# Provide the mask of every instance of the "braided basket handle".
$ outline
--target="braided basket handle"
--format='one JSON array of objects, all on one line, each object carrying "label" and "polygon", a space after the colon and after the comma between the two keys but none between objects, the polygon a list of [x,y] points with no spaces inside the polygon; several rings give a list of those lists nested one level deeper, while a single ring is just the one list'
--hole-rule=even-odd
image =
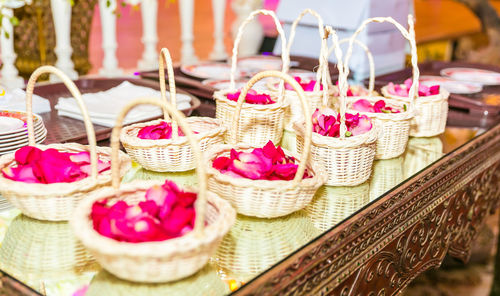
[{"label": "braided basket handle", "polygon": [[239,122],[239,118],[241,111],[247,92],[251,89],[254,84],[262,79],[269,77],[275,77],[279,78],[292,86],[301,102],[303,113],[305,118],[306,130],[304,140],[304,147],[296,174],[293,180],[292,186],[297,186],[302,179],[305,171],[310,150],[312,135],[312,121],[306,119],[311,118],[311,115],[304,91],[298,82],[289,75],[279,71],[264,71],[257,74],[250,79],[248,83],[244,86],[238,99],[232,122],[232,131],[231,144],[236,146],[237,140],[237,134]]},{"label": "braided basket handle", "polygon": [[349,75],[349,67],[348,67],[350,56],[351,58],[353,47],[353,43],[362,30],[364,30],[369,23],[380,23],[387,22],[393,24],[401,33],[405,39],[409,41],[411,53],[412,75],[412,85],[409,90],[409,94],[408,96],[410,108],[408,109],[412,109],[415,100],[418,93],[419,74],[418,63],[417,48],[415,39],[414,20],[413,16],[410,13],[408,16],[408,31],[400,24],[391,17],[378,17],[366,19],[355,32],[352,36],[349,45],[347,52],[344,66],[346,74]]},{"label": "braided basket handle", "polygon": [[33,120],[32,99],[34,88],[38,78],[43,74],[48,73],[53,74],[60,78],[71,94],[76,101],[78,106],[81,111],[87,135],[90,151],[91,177],[95,180],[97,179],[98,173],[97,165],[98,161],[96,149],[96,138],[94,128],[89,116],[87,109],[80,92],[72,80],[65,75],[62,71],[55,67],[46,65],[38,68],[31,75],[27,84],[26,91],[27,128],[28,132],[29,145],[32,146],[36,145]]},{"label": "braided basket handle", "polygon": [[[299,23],[306,14],[309,14],[313,16],[317,19],[319,36],[323,40],[324,34],[325,36],[324,23],[322,17],[314,10],[308,8],[302,11],[292,24],[291,28],[286,52],[290,61],[290,52],[292,44],[295,38],[296,30]],[[316,81],[321,81],[322,71],[318,70],[317,74]],[[324,65],[324,60],[320,58],[319,61],[319,65],[320,65],[319,69],[322,69],[323,63]],[[319,90],[319,83],[316,83],[314,88],[314,92]],[[286,73],[287,73],[289,69],[286,69]],[[320,48],[323,50],[323,47]],[[324,91],[327,93],[327,90]],[[321,58],[321,53],[320,56]]]},{"label": "braided basket handle", "polygon": [[[355,38],[354,43],[355,43],[364,50],[367,56],[370,70],[369,71],[369,95],[372,95],[374,91],[375,75],[375,68],[373,56],[371,52],[367,46],[362,42]],[[342,44],[350,41],[350,38],[346,38],[339,41],[339,45],[343,45]],[[329,57],[334,49],[334,48],[332,47],[329,51]]]},{"label": "braided basket handle", "polygon": [[[174,109],[177,109],[176,88],[174,76],[173,64],[169,50],[166,48],[162,48],[158,59],[159,61],[159,72],[160,88],[162,101],[167,102],[166,93],[165,70],[165,63],[167,66],[168,78],[169,82],[170,102]],[[178,125],[176,121],[172,119],[172,135],[173,141],[178,140]],[[163,111],[165,121],[169,121],[169,116],[165,109]]]},{"label": "braided basket handle", "polygon": [[[348,85],[347,80],[348,74],[345,70],[345,66],[343,65],[342,52],[340,48],[339,43],[338,37],[335,30],[331,26],[327,26],[325,29],[327,33],[325,35],[325,41],[331,34],[334,52],[337,60],[337,66],[339,73],[338,81],[339,85],[340,115],[340,138],[344,140],[347,129],[345,121],[345,118],[347,99],[346,100],[347,95]],[[324,51],[324,59],[328,59],[328,50]],[[327,68],[322,71],[326,72]]]},{"label": "braided basket handle", "polygon": [[269,10],[262,9],[253,11],[242,23],[239,27],[234,43],[232,54],[231,64],[230,85],[230,90],[235,90],[235,79],[237,64],[238,48],[245,28],[254,18],[256,16],[260,14],[269,16],[273,18],[276,28],[279,34],[282,41],[282,70],[283,72],[287,71],[290,62],[289,57],[286,50],[286,38],[281,24],[276,15],[273,11]]},{"label": "braided basket handle", "polygon": [[120,181],[119,168],[119,163],[120,132],[122,128],[124,119],[128,112],[138,105],[143,104],[155,105],[161,107],[176,121],[188,140],[196,160],[199,191],[195,204],[196,214],[194,230],[196,234],[201,234],[204,227],[204,219],[207,200],[206,196],[207,192],[207,178],[201,150],[193,132],[192,131],[183,114],[178,111],[169,103],[161,101],[155,98],[139,98],[128,103],[120,112],[117,118],[117,121],[112,131],[111,140],[112,153],[111,155],[112,185],[115,189],[119,188]]}]

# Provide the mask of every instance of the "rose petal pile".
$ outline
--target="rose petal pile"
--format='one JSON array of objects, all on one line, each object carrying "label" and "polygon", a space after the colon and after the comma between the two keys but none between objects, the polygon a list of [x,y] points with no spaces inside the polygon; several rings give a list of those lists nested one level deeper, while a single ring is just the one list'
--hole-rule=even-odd
[{"label": "rose petal pile", "polygon": [[[313,131],[323,136],[336,137],[340,137],[340,114],[338,114],[333,110],[329,108],[324,108],[320,109],[316,109],[312,116],[313,127]],[[347,129],[345,136],[347,137],[359,135],[367,132],[371,130],[372,126],[371,120],[368,116],[364,115],[345,113],[346,121],[345,121]]]},{"label": "rose petal pile", "polygon": [[[138,138],[143,139],[153,140],[164,139],[172,139],[172,123],[163,121],[161,123],[154,125],[146,126],[140,129],[137,135]],[[184,134],[180,128],[178,128],[178,136],[184,136]],[[199,132],[193,131],[196,135]]]},{"label": "rose petal pile", "polygon": [[[303,81],[301,77],[297,76],[294,76],[294,78],[300,85],[304,91],[313,91],[317,81],[315,80],[311,80],[307,81],[305,80]],[[290,84],[286,83],[285,84],[285,89],[288,90],[294,90],[292,86]],[[319,90],[323,90],[323,85],[322,86],[320,83]]]},{"label": "rose petal pile", "polygon": [[[44,150],[31,146],[25,146],[15,152],[15,156],[16,166],[8,167],[1,170],[4,177],[13,180],[28,183],[39,183],[43,184],[60,183],[71,183],[86,178],[91,174],[90,155],[88,151],[84,151],[76,153],[61,152],[52,148]],[[110,168],[110,163],[98,160],[98,173],[102,172]]]},{"label": "rose petal pile", "polygon": [[[256,148],[249,152],[239,152],[233,149],[231,151],[229,157],[223,156],[217,157],[213,162],[212,166],[224,174],[237,178],[246,178],[254,180],[292,180],[295,176],[298,166],[294,157],[285,155],[280,145],[275,146],[271,140],[262,148]],[[311,177],[306,170],[303,179]]]},{"label": "rose petal pile", "polygon": [[[271,97],[270,95],[263,93],[259,94],[256,90],[250,89],[247,93],[246,97],[245,98],[245,102],[251,104],[259,104],[261,105],[274,104],[275,102]],[[237,102],[239,97],[242,91],[238,91],[234,93],[229,93],[228,92],[227,97],[229,100]]]},{"label": "rose petal pile", "polygon": [[[382,113],[400,113],[401,111],[402,110],[392,107],[388,106],[384,100],[379,100],[372,104],[367,100],[365,99],[359,99],[352,104],[352,108],[357,111],[361,112]],[[406,111],[406,105],[403,105],[403,110]]]},{"label": "rose petal pile", "polygon": [[195,211],[194,204],[197,197],[196,193],[183,191],[172,181],[167,180],[163,185],[156,185],[147,190],[145,196],[147,200],[139,202],[137,205],[130,205],[126,202],[121,200],[112,205],[108,205],[108,200],[97,201],[93,204],[90,216],[93,222],[93,228],[102,235],[120,241],[129,242],[134,243],[165,240],[181,236],[192,230],[195,222]]},{"label": "rose petal pile", "polygon": [[[387,85],[386,89],[390,94],[399,96],[404,97],[408,97],[409,93],[409,89],[411,88],[412,83],[412,79],[406,79],[403,85],[397,84],[395,84],[391,82]],[[440,90],[440,86],[438,85],[434,85],[429,87],[422,84],[419,84],[418,92],[418,96],[428,96],[435,95],[439,94]]]}]

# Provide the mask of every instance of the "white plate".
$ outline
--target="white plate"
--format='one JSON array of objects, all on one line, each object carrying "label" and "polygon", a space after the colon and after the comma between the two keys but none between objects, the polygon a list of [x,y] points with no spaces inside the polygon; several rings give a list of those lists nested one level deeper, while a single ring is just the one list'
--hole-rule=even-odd
[{"label": "white plate", "polygon": [[500,73],[492,71],[473,68],[469,68],[457,67],[455,68],[446,68],[441,70],[440,73],[443,76],[449,77],[456,80],[468,82],[479,83],[483,85],[500,85]]},{"label": "white plate", "polygon": [[[29,142],[27,135],[25,138],[14,141],[6,142],[0,142],[0,149],[3,149],[12,146],[14,146],[23,144],[27,145]],[[35,134],[35,141],[36,141],[41,138],[46,136],[48,130],[44,129],[36,133]]]},{"label": "white plate", "polygon": [[[19,128],[13,130],[7,131],[0,131],[0,137],[13,137],[20,136],[17,134],[22,134],[26,132],[27,116],[28,115],[24,112],[20,111],[4,110],[0,110],[0,118],[3,117],[7,117],[17,119],[23,122],[23,125]],[[38,115],[34,113],[34,126],[35,128],[43,122],[42,118]]]},{"label": "white plate", "polygon": [[419,77],[420,84],[427,86],[439,85],[444,88],[451,93],[462,94],[471,94],[481,92],[483,88],[481,84],[468,82],[457,81],[447,77],[437,76],[430,76],[424,75]]},{"label": "white plate", "polygon": [[[203,79],[230,79],[231,66],[227,63],[205,62],[189,65],[182,65],[180,69],[184,74],[198,78]],[[237,71],[236,76],[238,77],[241,75],[241,71]]]},{"label": "white plate", "polygon": [[[26,144],[20,144],[12,146],[10,146],[6,148],[0,148],[0,154],[5,154],[13,152],[18,149],[22,147],[27,146],[27,142]],[[36,139],[36,143],[42,143],[46,138],[47,132],[45,132],[45,133],[41,135],[42,136]]]},{"label": "white plate", "polygon": [[24,121],[21,120],[16,118],[3,116],[0,116],[0,133],[6,133],[10,132],[14,130],[17,130],[24,127]]},{"label": "white plate", "polygon": [[[0,136],[0,142],[16,141],[20,139],[27,138],[27,129],[23,130],[25,131],[20,132],[10,135]],[[34,132],[36,133],[44,129],[45,128],[44,125],[40,124],[34,127]]]}]

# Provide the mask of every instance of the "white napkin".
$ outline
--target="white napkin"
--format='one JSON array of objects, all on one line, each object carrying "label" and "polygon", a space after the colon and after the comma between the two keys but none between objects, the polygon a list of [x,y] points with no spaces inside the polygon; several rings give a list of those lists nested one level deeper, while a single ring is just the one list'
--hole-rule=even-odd
[{"label": "white napkin", "polygon": [[[26,111],[26,92],[19,88],[17,88],[6,92],[4,96],[0,96],[0,109],[3,109],[19,111]],[[33,112],[38,114],[48,112],[50,112],[50,103],[48,100],[37,95],[33,94],[32,99],[32,108]]]},{"label": "white napkin", "polygon": [[[90,116],[93,123],[109,127],[113,127],[116,121],[116,117],[123,107],[132,100],[144,97],[161,99],[161,92],[150,88],[136,85],[127,81],[119,85],[108,90],[95,93],[88,93],[82,95]],[[139,105],[129,112],[124,121],[124,124],[150,119],[156,117],[161,116],[162,112],[160,108],[152,105]],[[71,98],[59,98],[58,103],[55,107],[60,115],[82,120],[81,112],[75,100]],[[180,110],[190,109],[190,97],[183,94],[176,94],[177,107]],[[167,99],[171,96],[167,91]]]}]

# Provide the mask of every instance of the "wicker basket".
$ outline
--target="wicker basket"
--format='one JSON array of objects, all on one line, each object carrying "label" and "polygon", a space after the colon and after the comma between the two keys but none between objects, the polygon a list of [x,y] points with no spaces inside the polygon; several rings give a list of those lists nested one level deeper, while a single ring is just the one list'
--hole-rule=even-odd
[{"label": "wicker basket", "polygon": [[397,157],[403,154],[406,148],[409,136],[410,126],[410,122],[413,118],[413,114],[410,110],[399,113],[391,113],[359,112],[352,109],[352,103],[359,99],[364,99],[368,101],[372,104],[379,100],[384,100],[387,106],[388,106],[402,110],[406,104],[399,101],[388,99],[381,97],[354,97],[348,99],[349,102],[347,107],[350,111],[365,115],[371,118],[376,125],[382,130],[376,143],[376,150],[375,159],[388,159]]},{"label": "wicker basket", "polygon": [[[446,125],[448,110],[448,102],[449,92],[440,86],[440,94],[423,97],[418,97],[418,80],[419,72],[417,66],[417,52],[415,38],[415,33],[411,14],[408,19],[409,26],[408,35],[404,37],[409,37],[411,49],[411,57],[413,69],[413,81],[408,97],[403,97],[390,94],[387,90],[386,86],[382,87],[381,91],[384,96],[390,98],[413,104],[415,109],[415,117],[411,120],[410,136],[417,137],[432,137],[443,133]],[[413,93],[411,89],[415,89]]]},{"label": "wicker basket", "polygon": [[369,183],[366,182],[359,185],[350,187],[336,187],[324,186],[319,189],[315,196],[313,201],[304,209],[308,216],[312,221],[315,227],[322,231],[326,231],[339,223],[369,203]]},{"label": "wicker basket", "polygon": [[[220,120],[228,130],[225,136],[226,143],[230,142],[232,135],[231,133],[236,132],[238,136],[238,142],[256,147],[265,145],[270,139],[275,143],[280,143],[283,133],[285,113],[289,105],[283,94],[278,94],[276,103],[265,105],[243,103],[240,119],[239,129],[235,131],[230,129],[237,104],[238,103],[227,99],[227,94],[236,92],[235,83],[238,52],[239,44],[246,25],[254,19],[257,15],[261,14],[269,16],[273,18],[278,32],[282,41],[282,72],[288,70],[289,58],[286,52],[286,39],[281,24],[273,11],[265,10],[257,10],[252,12],[240,26],[234,43],[230,79],[230,88],[214,92],[213,96],[216,102],[216,118]],[[267,93],[275,98],[275,93],[268,91],[258,91],[263,93]],[[245,96],[240,96],[238,101],[244,101]],[[284,88],[283,83],[280,87]]]},{"label": "wicker basket", "polygon": [[[408,18],[409,29],[407,30],[400,24],[390,17],[382,18],[373,18],[365,20],[355,32],[350,39],[345,61],[345,66],[347,73],[349,60],[352,54],[354,41],[361,31],[365,29],[368,24],[376,22],[377,23],[387,22],[393,24],[400,31],[404,38],[409,41],[412,53],[413,84],[409,91],[411,99],[404,103],[393,100],[370,96],[349,98],[351,103],[359,99],[365,99],[371,102],[372,104],[379,100],[383,100],[390,106],[398,109],[402,109],[403,105],[406,105],[406,111],[398,113],[360,113],[365,114],[374,120],[382,130],[382,134],[377,141],[376,159],[388,159],[400,156],[405,151],[409,135],[411,121],[414,117],[414,98],[417,91],[419,74],[416,52],[416,44],[414,34],[414,25],[413,18],[410,14]],[[370,59],[370,86],[372,89],[374,81],[374,73],[373,60]]]},{"label": "wicker basket", "polygon": [[373,175],[370,181],[370,200],[374,200],[378,198],[390,190],[398,185],[404,180],[403,167],[403,157],[401,157],[385,160],[379,160],[374,162]]},{"label": "wicker basket", "polygon": [[[347,78],[342,61],[342,54],[338,45],[337,35],[331,27],[326,27],[327,31],[333,38],[334,43],[336,47],[335,53],[338,61],[340,94],[340,137],[336,138],[327,136],[323,136],[317,133],[312,133],[312,139],[311,152],[313,160],[321,163],[325,165],[328,176],[327,185],[334,186],[354,186],[363,183],[370,177],[372,165],[375,153],[375,145],[378,135],[378,131],[375,124],[371,130],[363,134],[350,137],[344,137],[347,130],[345,122],[347,83]],[[297,137],[297,150],[300,152],[309,150],[305,148],[305,134],[310,130],[306,125],[312,121],[307,119],[305,128],[303,123],[294,123]],[[325,50],[323,59],[329,52]]]},{"label": "wicker basket", "polygon": [[[51,66],[42,66],[33,72],[28,83],[26,92],[27,112],[28,118],[27,122],[29,145],[38,147],[43,150],[52,148],[65,152],[73,152],[90,151],[92,172],[90,177],[71,183],[60,183],[44,184],[19,182],[8,179],[0,175],[0,194],[27,216],[40,220],[61,221],[70,219],[73,211],[79,201],[97,189],[111,183],[111,172],[107,171],[97,174],[97,159],[105,161],[110,160],[111,148],[96,147],[96,140],[94,130],[80,93],[74,83],[61,71]],[[87,133],[89,145],[86,146],[74,143],[43,145],[35,145],[32,106],[32,95],[37,78],[44,73],[56,74],[64,83],[77,101],[83,116]],[[119,164],[120,176],[123,176],[130,167],[131,162],[129,157],[124,153],[119,153]],[[14,152],[0,157],[0,170],[15,165]]]},{"label": "wicker basket", "polygon": [[[440,94],[422,97],[417,97],[414,104],[415,110],[415,116],[411,123],[410,136],[415,137],[432,137],[443,133],[445,130],[448,112],[448,102],[449,92],[441,87],[439,93]],[[398,100],[404,102],[408,102],[408,97],[402,97],[390,94],[387,90],[386,86],[381,88],[382,94],[386,97]]]},{"label": "wicker basket", "polygon": [[[228,202],[218,197],[215,193],[207,191],[207,183],[201,150],[197,143],[193,133],[181,114],[169,104],[155,99],[138,99],[127,105],[118,117],[118,121],[113,131],[111,141],[113,150],[112,159],[113,187],[108,187],[90,196],[80,203],[71,222],[76,235],[94,256],[99,264],[116,276],[123,279],[140,282],[163,282],[174,281],[192,275],[204,266],[215,251],[223,236],[227,233],[234,222],[235,213]],[[121,242],[101,235],[93,229],[90,215],[93,203],[98,200],[108,200],[112,202],[122,200],[134,204],[145,199],[145,193],[151,186],[164,183],[160,181],[144,181],[138,180],[119,186],[116,162],[116,158],[119,147],[119,135],[123,119],[130,109],[139,103],[150,104],[161,106],[176,120],[191,145],[196,161],[199,181],[198,190],[190,188],[190,191],[198,192],[198,197],[195,205],[196,215],[194,230],[180,237],[163,241],[136,243]]]},{"label": "wicker basket", "polygon": [[439,137],[431,137],[429,138],[410,138],[408,145],[408,148],[404,156],[404,161],[403,165],[404,169],[404,178],[408,178],[412,176],[432,163],[443,156],[443,143]]},{"label": "wicker basket", "polygon": [[[308,122],[308,132],[305,137],[305,149],[301,156],[285,151],[286,155],[291,155],[300,160],[297,172],[293,181],[286,181],[254,180],[243,178],[234,178],[223,174],[212,166],[213,160],[218,157],[228,155],[232,148],[241,151],[248,151],[252,150],[251,146],[238,144],[234,131],[238,130],[239,116],[243,102],[240,97],[234,116],[234,120],[232,124],[232,145],[223,145],[215,147],[208,153],[207,170],[209,177],[209,186],[210,190],[217,193],[222,197],[229,200],[238,213],[250,216],[265,218],[272,218],[287,215],[303,208],[310,202],[316,191],[326,180],[323,167],[309,159],[310,142],[312,130],[312,123]],[[254,76],[242,90],[242,96],[246,95],[247,91],[258,81],[267,77],[278,77],[293,86],[298,93],[306,118],[311,116],[304,97],[303,91],[298,83],[292,77],[277,71],[265,71]],[[302,179],[306,168],[313,177]]]},{"label": "wicker basket", "polygon": [[301,211],[281,218],[271,219],[264,219],[242,216],[238,216],[235,224],[224,238],[221,243],[214,257],[214,261],[218,264],[229,277],[233,277],[240,281],[247,282],[274,264],[301,247],[306,243],[321,234]]},{"label": "wicker basket", "polygon": [[76,240],[67,222],[52,222],[33,219],[21,214],[14,219],[9,227],[0,249],[0,269],[21,280],[38,291],[44,290],[42,285],[44,281],[74,279],[88,272],[96,272],[100,268],[95,261],[80,243]]},{"label": "wicker basket", "polygon": [[[193,153],[186,137],[179,137],[177,123],[172,119],[172,138],[168,139],[148,140],[137,137],[138,132],[144,127],[161,123],[163,120],[149,121],[151,122],[133,124],[123,128],[120,138],[125,149],[132,159],[148,170],[160,172],[170,172],[191,170],[195,168],[195,163]],[[222,126],[221,122],[215,119],[207,117],[190,117],[187,120],[191,128],[197,132],[196,137],[202,151],[206,150],[213,145],[223,143],[223,138],[226,128]],[[159,57],[159,75],[162,100],[167,102],[166,93],[164,64],[167,64],[170,93],[171,97],[170,101],[176,109],[176,91],[172,61],[168,49],[163,48]],[[169,115],[164,111],[165,121],[169,121]]]},{"label": "wicker basket", "polygon": [[229,290],[227,286],[219,277],[216,268],[208,264],[193,276],[175,282],[159,284],[149,284],[135,283],[119,279],[103,269],[93,277],[85,296],[121,296],[130,295],[153,296],[183,296],[187,295],[192,296],[215,296],[228,294]]}]

